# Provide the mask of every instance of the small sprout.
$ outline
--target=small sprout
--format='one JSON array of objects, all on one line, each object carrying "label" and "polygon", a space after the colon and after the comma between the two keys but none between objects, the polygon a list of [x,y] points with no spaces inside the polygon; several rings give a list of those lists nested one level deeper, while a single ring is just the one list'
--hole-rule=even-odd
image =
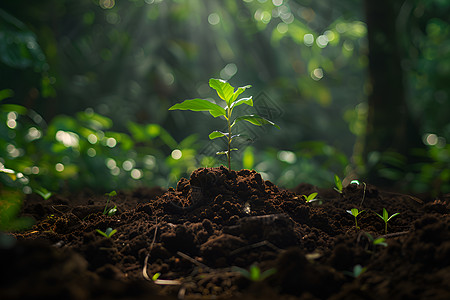
[{"label": "small sprout", "polygon": [[307,202],[317,201],[318,199],[315,197],[319,194],[316,192],[315,193],[311,193],[311,194],[307,196],[308,195],[302,195],[306,201]]},{"label": "small sprout", "polygon": [[334,190],[341,194],[343,193],[343,187],[341,179],[335,174],[334,179],[336,187],[335,186]]},{"label": "small sprout", "polygon": [[357,216],[363,212],[365,211],[363,210],[364,211],[360,211],[356,208],[352,208],[351,210],[347,210],[347,214],[348,213],[354,216],[355,220],[355,228],[357,229],[361,229],[358,227],[357,220]]},{"label": "small sprout", "polygon": [[366,271],[367,268],[365,267],[363,267],[359,264],[358,264],[354,266],[352,271],[351,272],[347,271],[344,272],[344,274],[348,275],[354,278],[356,278]]},{"label": "small sprout", "polygon": [[151,279],[153,280],[151,281],[155,281],[154,282],[158,280],[158,278],[162,275],[160,274],[162,273],[158,272],[154,274]]},{"label": "small sprout", "polygon": [[237,267],[233,267],[234,270],[238,272],[243,276],[248,279],[254,282],[261,281],[272,275],[276,273],[276,269],[272,268],[267,270],[263,272],[262,273],[260,269],[256,264],[252,264],[249,270]]},{"label": "small sprout", "polygon": [[386,242],[385,243],[386,239],[384,237],[380,237],[375,239],[371,234],[367,233],[365,233],[367,237],[372,243],[374,246],[378,245],[386,247],[388,246]]},{"label": "small sprout", "polygon": [[398,213],[394,213],[393,215],[389,216],[387,211],[384,207],[383,209],[383,211],[382,215],[381,215],[377,213],[375,214],[378,216],[385,222],[385,234],[387,234],[387,227],[388,221],[392,219],[394,217],[400,214]]},{"label": "small sprout", "polygon": [[40,189],[35,189],[34,192],[39,195],[45,200],[48,200],[53,194],[43,187],[38,188]]},{"label": "small sprout", "polygon": [[[360,206],[361,207],[363,203],[365,198],[366,188],[367,187],[365,182],[362,182],[363,186],[364,184],[363,196],[361,201]],[[357,180],[353,180],[349,183],[351,184],[355,184],[359,186],[360,184],[361,183]]]},{"label": "small sprout", "polygon": [[252,97],[238,99],[239,95],[243,93],[246,89],[251,87],[251,85],[247,85],[236,89],[224,80],[211,78],[209,81],[209,86],[216,91],[220,99],[224,101],[224,107],[210,101],[203,99],[196,99],[186,100],[181,103],[178,103],[170,107],[169,110],[208,111],[214,118],[218,117],[222,117],[226,120],[227,128],[225,132],[218,131],[214,131],[209,134],[209,139],[221,138],[225,138],[227,143],[227,149],[216,153],[218,155],[226,155],[228,163],[228,169],[231,169],[231,164],[230,159],[232,151],[239,150],[236,148],[232,148],[231,145],[232,141],[241,135],[232,132],[232,128],[240,121],[246,121],[256,126],[271,125],[279,129],[279,126],[269,120],[257,115],[244,115],[236,118],[232,118],[233,109],[240,105],[245,104],[249,106],[253,106],[253,102]]},{"label": "small sprout", "polygon": [[107,238],[109,238],[118,231],[116,229],[108,228],[107,228],[105,232],[102,231],[98,229],[96,229],[96,232],[103,236]]},{"label": "small sprout", "polygon": [[378,238],[373,241],[373,245],[378,245],[386,247],[388,246],[386,242],[385,243],[386,239],[384,237],[380,237]]},{"label": "small sprout", "polygon": [[109,193],[104,194],[107,196],[108,196],[106,205],[105,206],[103,213],[103,215],[114,216],[117,211],[117,206],[111,207],[113,208],[108,208],[108,205],[111,197],[113,197],[117,195],[116,190],[115,192],[114,190]]}]

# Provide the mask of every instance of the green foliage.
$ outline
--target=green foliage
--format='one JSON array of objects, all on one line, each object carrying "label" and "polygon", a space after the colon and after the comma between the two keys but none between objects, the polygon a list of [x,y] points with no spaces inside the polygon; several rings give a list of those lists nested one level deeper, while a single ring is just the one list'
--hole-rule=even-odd
[{"label": "green foliage", "polygon": [[53,193],[42,187],[41,188],[35,189],[34,192],[39,195],[45,200],[48,200],[53,194]]},{"label": "green foliage", "polygon": [[155,273],[151,278],[153,282],[154,280],[154,282],[158,280],[158,278],[162,275],[160,274],[162,273],[159,272]]},{"label": "green foliage", "polygon": [[341,194],[343,193],[343,187],[341,179],[335,174],[334,177],[335,186],[334,190]]},{"label": "green foliage", "polygon": [[394,213],[393,215],[389,216],[387,211],[384,207],[383,210],[382,215],[375,213],[376,215],[384,221],[385,225],[385,234],[387,234],[387,229],[388,221],[392,219],[394,217],[400,214],[398,213]]},{"label": "green foliage", "polygon": [[224,108],[215,103],[202,99],[198,99],[186,100],[181,103],[176,104],[170,107],[169,110],[180,110],[203,111],[208,111],[214,118],[218,117],[222,117],[226,120],[228,129],[227,132],[215,131],[209,134],[209,138],[212,139],[223,137],[227,139],[227,150],[217,152],[216,154],[224,154],[227,156],[228,168],[231,169],[231,151],[239,149],[236,148],[231,148],[231,144],[234,139],[240,136],[240,134],[233,134],[232,129],[237,122],[242,121],[246,121],[254,125],[259,126],[266,125],[266,124],[274,126],[279,129],[279,126],[269,120],[257,115],[245,115],[232,119],[232,115],[234,108],[240,105],[245,104],[249,106],[253,106],[253,102],[252,97],[238,99],[239,95],[243,93],[246,89],[252,87],[249,85],[241,87],[236,89],[224,80],[211,78],[208,85],[216,91],[220,99],[224,101],[226,105]]},{"label": "green foliage", "polygon": [[380,237],[375,239],[371,234],[367,233],[365,233],[365,234],[369,240],[374,246],[378,245],[386,247],[388,246],[384,237]]},{"label": "green foliage", "polygon": [[113,197],[117,195],[117,193],[116,191],[112,191],[104,195],[108,196],[107,201],[105,207],[103,211],[103,215],[114,216],[117,211],[117,206],[115,205],[114,207],[110,208],[108,208],[108,205],[111,197]]},{"label": "green foliage", "polygon": [[107,228],[105,232],[102,231],[98,229],[96,229],[96,232],[103,236],[107,238],[112,238],[110,237],[118,231],[116,229],[108,228]]},{"label": "green foliage", "polygon": [[33,219],[26,217],[18,217],[19,212],[23,201],[23,194],[16,190],[9,188],[2,187],[0,183],[0,231],[4,231],[11,232],[23,230],[30,228],[33,224]]},{"label": "green foliage", "polygon": [[347,210],[347,214],[348,213],[354,216],[355,222],[355,228],[357,229],[361,229],[358,226],[357,219],[358,215],[364,212],[364,210],[362,211],[360,211],[356,208],[352,208],[351,210]]},{"label": "green foliage", "polygon": [[262,273],[260,269],[256,264],[252,264],[249,270],[237,267],[233,267],[233,270],[239,273],[246,278],[250,280],[255,282],[262,281],[268,277],[276,273],[276,269],[272,268],[267,270],[263,272]]},{"label": "green foliage", "polygon": [[354,278],[356,278],[358,277],[368,269],[365,267],[363,267],[359,264],[358,264],[354,266],[351,272],[347,271],[344,272],[344,274],[348,275]]},{"label": "green foliage", "polygon": [[315,201],[317,200],[316,196],[319,194],[317,192],[313,192],[315,193],[311,193],[310,195],[302,195],[306,202],[310,202]]}]

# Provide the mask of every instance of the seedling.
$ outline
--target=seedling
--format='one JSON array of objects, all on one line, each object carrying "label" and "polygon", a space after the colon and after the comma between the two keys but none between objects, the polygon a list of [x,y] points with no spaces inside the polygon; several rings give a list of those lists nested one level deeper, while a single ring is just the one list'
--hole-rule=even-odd
[{"label": "seedling", "polygon": [[365,233],[367,237],[372,243],[374,246],[378,245],[386,247],[388,246],[386,242],[385,243],[386,239],[384,237],[380,237],[375,239],[371,234],[367,233]]},{"label": "seedling", "polygon": [[[362,183],[364,186],[363,192],[363,196],[361,201],[360,206],[361,207],[363,203],[365,198],[366,188],[367,187],[365,182],[362,182]],[[357,180],[353,180],[349,183],[351,184],[355,184],[360,185],[360,182]]]},{"label": "seedling", "polygon": [[341,194],[343,193],[343,187],[341,179],[335,174],[334,178],[335,184],[334,190]]},{"label": "seedling", "polygon": [[357,216],[363,212],[365,211],[363,210],[364,211],[360,211],[356,208],[352,208],[351,210],[347,210],[348,213],[354,216],[355,220],[355,228],[357,229],[361,229],[358,227],[357,220]]},{"label": "seedling", "polygon": [[312,202],[318,200],[316,197],[318,194],[316,191],[315,193],[311,193],[311,194],[307,196],[308,195],[302,195],[302,197],[304,197],[307,203],[308,202]]},{"label": "seedling", "polygon": [[162,275],[160,274],[162,273],[158,272],[154,274],[151,279],[153,280],[151,281],[155,281],[154,282],[158,280],[158,278]]},{"label": "seedling", "polygon": [[50,192],[46,189],[42,187],[38,189],[35,189],[34,191],[35,193],[41,196],[44,200],[48,200],[52,195],[52,192]]},{"label": "seedling", "polygon": [[107,228],[105,232],[102,231],[98,229],[96,229],[96,232],[103,236],[107,238],[109,238],[118,231],[116,229],[108,228]]},{"label": "seedling", "polygon": [[387,234],[387,229],[388,221],[392,219],[394,217],[400,214],[398,213],[394,213],[393,215],[389,216],[387,211],[384,207],[383,209],[383,211],[382,215],[381,215],[377,213],[375,214],[378,216],[385,222],[385,234]]},{"label": "seedling", "polygon": [[367,268],[365,267],[363,267],[359,264],[358,264],[354,266],[352,271],[351,272],[347,271],[344,271],[344,274],[348,275],[354,278],[356,278],[366,271]]},{"label": "seedling", "polygon": [[233,267],[234,270],[238,272],[246,278],[254,282],[261,281],[272,275],[276,273],[276,269],[272,268],[267,270],[263,272],[262,273],[260,269],[256,264],[252,264],[249,270],[237,267]]},{"label": "seedling", "polygon": [[240,136],[240,134],[233,134],[232,129],[238,121],[246,121],[257,126],[267,125],[266,124],[274,126],[279,129],[279,126],[269,120],[257,115],[244,115],[233,119],[232,116],[233,110],[238,106],[244,104],[251,106],[253,106],[253,102],[252,97],[237,99],[239,95],[243,93],[246,89],[251,87],[251,85],[240,87],[235,90],[229,83],[223,80],[211,78],[209,81],[209,86],[216,91],[220,99],[226,103],[225,108],[217,104],[204,99],[197,99],[186,100],[182,103],[178,103],[169,108],[169,110],[180,110],[203,111],[208,111],[214,118],[223,116],[227,122],[227,132],[213,131],[208,135],[211,140],[222,137],[226,138],[227,144],[227,149],[216,153],[218,155],[227,155],[228,169],[231,170],[231,151],[239,150],[236,148],[232,148],[231,144],[234,139]]},{"label": "seedling", "polygon": [[117,206],[115,205],[114,207],[110,208],[108,208],[108,205],[111,197],[113,197],[117,195],[116,191],[112,191],[109,193],[104,194],[107,196],[108,196],[106,205],[105,206],[103,213],[103,215],[114,216],[117,211]]}]

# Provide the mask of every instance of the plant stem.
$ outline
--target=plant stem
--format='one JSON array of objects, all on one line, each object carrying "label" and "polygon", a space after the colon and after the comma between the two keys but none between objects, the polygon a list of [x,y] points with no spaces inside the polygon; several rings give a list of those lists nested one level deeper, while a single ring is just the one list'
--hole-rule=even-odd
[{"label": "plant stem", "polygon": [[231,116],[231,111],[230,107],[228,107],[227,112],[228,116],[227,120],[228,126],[228,143],[227,152],[228,168],[230,172],[231,170],[231,158],[230,160],[231,154],[231,126],[230,122]]}]

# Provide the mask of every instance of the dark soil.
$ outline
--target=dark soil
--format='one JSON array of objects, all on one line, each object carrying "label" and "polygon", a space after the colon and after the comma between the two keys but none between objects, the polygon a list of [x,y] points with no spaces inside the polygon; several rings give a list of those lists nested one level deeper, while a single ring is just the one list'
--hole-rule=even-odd
[{"label": "dark soil", "polygon": [[[24,206],[23,215],[32,217],[37,221],[31,230],[14,235],[17,240],[13,246],[0,249],[1,278],[0,299],[277,299],[450,299],[450,194],[434,199],[418,198],[408,195],[385,192],[369,184],[349,184],[341,194],[331,189],[325,190],[304,183],[289,192],[261,178],[260,174],[250,170],[232,171],[222,167],[197,169],[189,179],[180,179],[176,189],[163,190],[142,188],[131,192],[119,192],[108,205],[117,205],[118,210],[114,216],[102,215],[107,196],[79,195],[67,198],[56,195],[45,201],[36,197],[29,197]],[[236,267],[248,270],[255,263],[261,271],[276,269],[275,273],[260,281],[248,280]],[[389,221],[387,235],[383,222],[374,212],[381,214],[384,207],[390,214],[401,213]],[[364,211],[358,218],[359,229],[355,228],[354,217],[345,211],[356,208]],[[96,229],[104,231],[109,227],[118,230],[110,239],[97,234]],[[306,203],[302,195],[318,192],[320,201]],[[387,245],[374,245],[366,234],[376,237],[385,237]],[[359,265],[366,269],[358,276],[352,272]],[[162,273],[156,282],[151,279],[154,273]]]}]

